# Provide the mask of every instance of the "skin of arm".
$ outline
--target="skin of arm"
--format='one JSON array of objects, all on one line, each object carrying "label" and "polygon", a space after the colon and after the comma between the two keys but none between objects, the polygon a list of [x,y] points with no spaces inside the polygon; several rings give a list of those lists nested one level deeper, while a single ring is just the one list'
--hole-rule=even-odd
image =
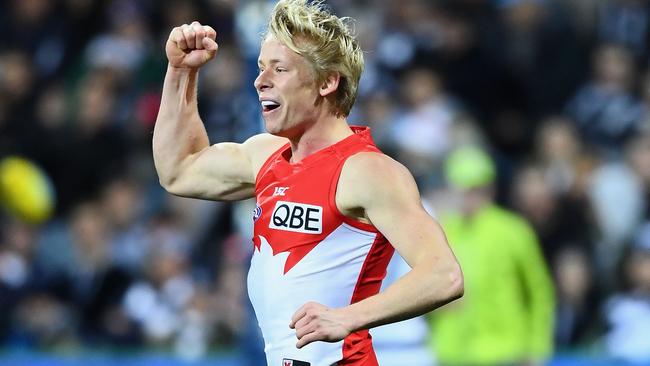
[{"label": "skin of arm", "polygon": [[266,134],[255,135],[242,144],[232,143],[219,143],[211,146],[197,107],[197,89],[198,71],[200,67],[215,57],[218,47],[215,41],[217,33],[210,27],[195,22],[190,25],[173,28],[166,45],[166,51],[169,63],[163,87],[161,104],[153,134],[153,151],[154,161],[161,185],[170,193],[181,196],[214,200],[237,200],[252,197],[254,193],[255,174],[265,159],[287,140]]},{"label": "skin of arm", "polygon": [[412,176],[405,167],[386,156],[378,153],[360,153],[349,158],[346,162],[340,177],[336,199],[337,205],[342,213],[373,224],[390,242],[412,268],[410,272],[401,278],[383,292],[346,307],[334,309],[311,301],[296,311],[289,326],[296,330],[298,349],[314,341],[336,342],[343,339],[352,332],[419,316],[462,296],[463,292],[463,276],[459,265],[448,244],[443,231],[436,221],[422,207],[417,187]]}]

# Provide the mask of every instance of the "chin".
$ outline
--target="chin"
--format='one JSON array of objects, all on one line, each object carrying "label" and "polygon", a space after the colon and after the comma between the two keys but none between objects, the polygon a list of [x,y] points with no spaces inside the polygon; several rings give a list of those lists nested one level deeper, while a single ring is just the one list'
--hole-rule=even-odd
[{"label": "chin", "polygon": [[267,132],[273,135],[276,135],[280,136],[283,130],[280,124],[276,123],[270,122],[266,119],[264,119],[265,124],[265,128]]},{"label": "chin", "polygon": [[274,130],[270,129],[267,128],[267,132],[275,136],[282,137],[290,139],[294,136],[293,135],[290,130],[282,129],[278,129]]},{"label": "chin", "polygon": [[265,128],[268,133],[277,136],[281,137],[290,138],[296,134],[297,130],[296,126],[291,127],[287,127],[286,124],[279,120],[271,121],[265,119]]}]

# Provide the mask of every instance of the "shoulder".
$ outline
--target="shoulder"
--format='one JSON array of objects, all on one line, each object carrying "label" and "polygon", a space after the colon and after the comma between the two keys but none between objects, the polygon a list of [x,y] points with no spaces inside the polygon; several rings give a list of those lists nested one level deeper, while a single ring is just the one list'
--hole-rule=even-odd
[{"label": "shoulder", "polygon": [[346,161],[342,169],[338,187],[341,199],[360,207],[365,207],[373,202],[413,197],[419,201],[419,196],[415,182],[412,175],[408,169],[400,163],[386,155],[378,152],[362,152],[351,156]]},{"label": "shoulder", "polygon": [[256,174],[268,158],[276,151],[289,142],[287,138],[280,137],[267,133],[264,133],[255,135],[246,140],[242,145],[244,151],[249,158],[253,167],[256,176]]},{"label": "shoulder", "polygon": [[347,178],[361,180],[368,183],[372,182],[383,186],[383,181],[387,180],[411,177],[411,174],[405,166],[388,156],[379,152],[360,152],[349,157],[344,164],[342,172]]}]

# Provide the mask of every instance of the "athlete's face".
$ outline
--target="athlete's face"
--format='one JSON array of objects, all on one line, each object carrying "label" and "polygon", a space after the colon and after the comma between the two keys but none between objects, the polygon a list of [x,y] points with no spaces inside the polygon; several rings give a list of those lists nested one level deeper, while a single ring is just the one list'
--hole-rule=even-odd
[{"label": "athlete's face", "polygon": [[307,60],[297,54],[274,38],[270,36],[263,41],[258,61],[259,73],[255,81],[254,85],[258,93],[266,128],[269,133],[290,138],[300,134],[309,123],[317,119],[323,104],[318,102],[320,95],[313,71]]}]

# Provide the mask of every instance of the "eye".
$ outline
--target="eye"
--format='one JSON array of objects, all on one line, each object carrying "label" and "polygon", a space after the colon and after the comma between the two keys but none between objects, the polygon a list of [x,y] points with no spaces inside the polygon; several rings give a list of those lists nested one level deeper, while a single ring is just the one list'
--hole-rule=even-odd
[{"label": "eye", "polygon": [[276,72],[284,72],[288,71],[286,69],[281,67],[277,67],[276,70]]}]

